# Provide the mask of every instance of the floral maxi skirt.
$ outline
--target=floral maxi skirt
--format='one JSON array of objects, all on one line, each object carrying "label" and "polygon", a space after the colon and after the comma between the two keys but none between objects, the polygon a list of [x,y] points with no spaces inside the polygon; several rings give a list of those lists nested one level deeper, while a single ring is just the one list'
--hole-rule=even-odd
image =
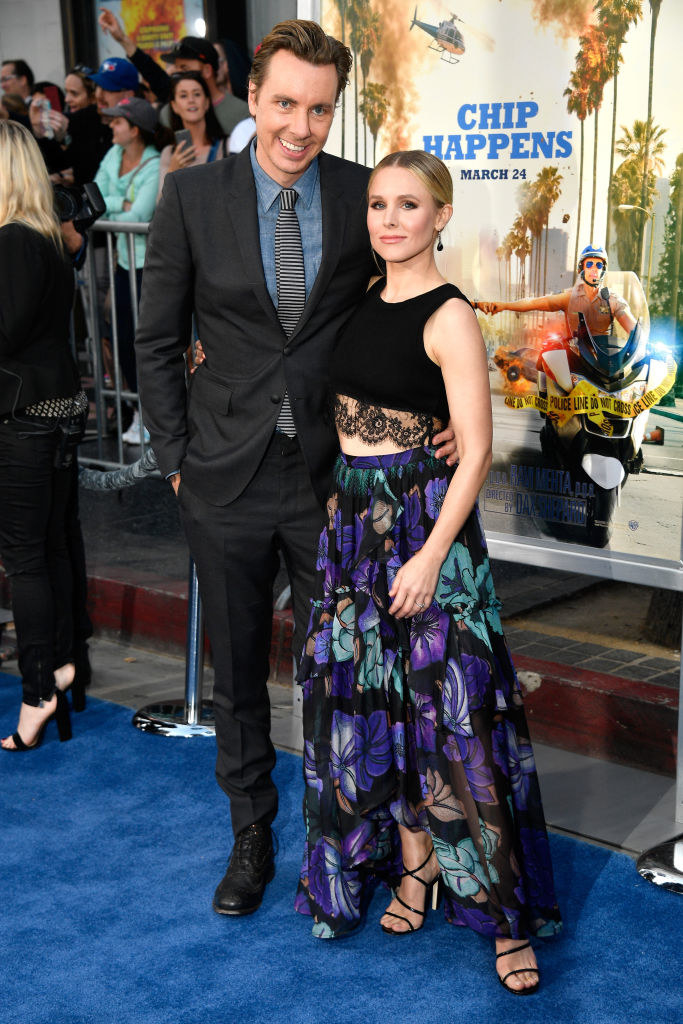
[{"label": "floral maxi skirt", "polygon": [[403,870],[398,824],[430,832],[441,871],[447,920],[490,936],[521,938],[531,934],[550,935],[561,929],[539,787],[520,691],[502,629],[477,507],[473,510],[443,562],[433,604],[411,618],[399,620],[389,614],[389,590],[399,568],[422,547],[433,528],[453,472],[426,447],[391,455],[359,457],[340,455],[317,556],[316,591],[298,677],[303,689],[306,845],[295,909],[314,918],[314,934],[327,939],[356,927],[375,879],[395,887]]}]

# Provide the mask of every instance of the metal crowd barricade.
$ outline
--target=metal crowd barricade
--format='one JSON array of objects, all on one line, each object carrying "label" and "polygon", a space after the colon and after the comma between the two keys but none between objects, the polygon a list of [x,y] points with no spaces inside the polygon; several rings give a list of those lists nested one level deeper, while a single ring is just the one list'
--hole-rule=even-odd
[{"label": "metal crowd barricade", "polygon": [[[133,467],[125,461],[123,452],[122,403],[135,402],[139,416],[141,437],[140,451],[142,463],[155,463],[153,453],[145,443],[142,413],[139,394],[123,387],[122,376],[119,363],[119,334],[115,295],[116,252],[114,235],[122,233],[127,237],[130,297],[134,328],[138,320],[138,294],[135,261],[135,236],[149,234],[149,224],[144,222],[129,223],[102,221],[94,224],[90,231],[104,233],[106,238],[107,274],[111,299],[111,331],[113,374],[113,387],[107,386],[104,378],[100,310],[98,302],[98,273],[96,251],[91,238],[84,273],[79,282],[88,335],[88,353],[91,360],[97,430],[96,455],[79,454],[79,464],[109,471],[100,475],[100,483],[91,482],[90,486],[100,489],[130,485],[141,475],[159,473],[145,464],[143,474],[132,474],[125,483],[120,480],[126,474],[111,472]],[[212,701],[202,699],[204,648],[203,614],[194,564],[190,558],[188,582],[188,611],[184,700],[169,700],[143,708],[134,715],[133,724],[143,731],[164,735],[184,736],[215,735]],[[107,398],[114,400],[116,425],[116,460],[104,450],[107,439]]]},{"label": "metal crowd barricade", "polygon": [[[149,224],[145,222],[130,223],[107,221],[98,221],[91,227],[88,254],[79,282],[89,340],[89,355],[91,359],[97,431],[97,450],[95,456],[81,455],[80,462],[110,469],[126,466],[123,450],[122,406],[125,401],[135,403],[141,426],[141,454],[146,451],[139,394],[124,388],[119,362],[119,328],[115,298],[115,271],[116,267],[115,234],[125,234],[128,249],[129,281],[133,323],[137,328],[138,308],[138,293],[135,269],[135,236],[149,234]],[[105,382],[100,325],[100,310],[98,302],[98,285],[97,250],[93,244],[93,232],[106,234],[107,274],[111,299],[111,335],[113,370],[113,386],[108,386]],[[116,426],[116,443],[115,460],[105,449],[108,428],[106,404],[108,398],[114,401]]]}]

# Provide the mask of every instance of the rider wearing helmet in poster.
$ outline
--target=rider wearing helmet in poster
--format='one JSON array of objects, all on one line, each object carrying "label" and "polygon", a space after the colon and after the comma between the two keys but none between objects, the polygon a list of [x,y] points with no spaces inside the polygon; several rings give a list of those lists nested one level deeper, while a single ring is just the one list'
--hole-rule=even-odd
[{"label": "rider wearing helmet in poster", "polygon": [[495,314],[504,310],[520,312],[538,311],[549,312],[565,312],[572,336],[576,334],[578,327],[578,313],[583,313],[588,328],[593,335],[604,335],[609,333],[615,319],[629,335],[636,323],[628,304],[621,296],[600,286],[607,270],[608,260],[604,248],[589,243],[581,252],[577,266],[578,279],[573,287],[557,293],[513,301],[476,302],[474,307],[488,314]]}]

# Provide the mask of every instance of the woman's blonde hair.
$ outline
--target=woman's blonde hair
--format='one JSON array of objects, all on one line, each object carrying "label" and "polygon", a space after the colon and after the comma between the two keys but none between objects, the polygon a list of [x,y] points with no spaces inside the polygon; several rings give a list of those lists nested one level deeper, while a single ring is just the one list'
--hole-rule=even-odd
[{"label": "woman's blonde hair", "polygon": [[10,223],[20,223],[34,229],[44,236],[53,240],[59,249],[63,247],[60,224],[55,211],[54,194],[40,150],[34,138],[24,126],[14,121],[0,121],[0,227]]},{"label": "woman's blonde hair", "polygon": [[408,150],[406,151],[397,151],[386,156],[375,167],[370,177],[368,188],[369,194],[374,177],[379,171],[388,167],[397,166],[408,170],[413,173],[428,191],[439,209],[446,205],[452,205],[453,199],[453,185],[451,175],[445,163],[433,154],[418,150]]}]

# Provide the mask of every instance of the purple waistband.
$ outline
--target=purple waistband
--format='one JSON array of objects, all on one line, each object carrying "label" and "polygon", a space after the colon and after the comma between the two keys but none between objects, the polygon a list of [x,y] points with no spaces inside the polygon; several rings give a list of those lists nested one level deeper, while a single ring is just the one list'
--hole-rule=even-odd
[{"label": "purple waistband", "polygon": [[368,468],[387,469],[411,464],[426,460],[430,462],[434,459],[437,463],[441,460],[435,460],[435,446],[425,445],[417,448],[405,450],[399,452],[373,456],[369,455],[352,456],[340,451],[339,459],[342,464],[350,468],[364,469]]}]

